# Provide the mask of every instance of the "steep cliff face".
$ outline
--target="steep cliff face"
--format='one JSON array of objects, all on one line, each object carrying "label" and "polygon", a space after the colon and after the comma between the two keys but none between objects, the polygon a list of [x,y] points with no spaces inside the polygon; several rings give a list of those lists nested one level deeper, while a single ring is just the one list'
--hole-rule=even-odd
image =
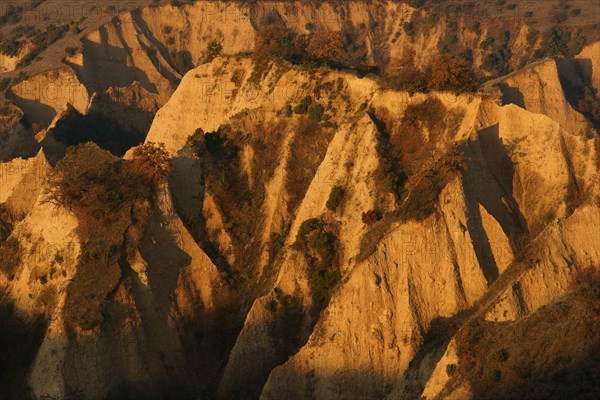
[{"label": "steep cliff face", "polygon": [[[15,250],[10,271],[3,265],[2,286],[19,314],[32,316],[41,314],[49,321],[29,373],[29,383],[36,398],[73,396],[93,398],[164,393],[169,396],[184,395],[190,390],[207,391],[215,377],[214,365],[219,365],[228,341],[219,337],[227,331],[230,321],[218,322],[227,311],[232,298],[214,265],[198,246],[174,212],[169,192],[164,189],[159,191],[152,207],[142,205],[129,212],[125,211],[108,227],[100,223],[91,231],[85,226],[90,223],[49,198],[46,181],[47,165],[41,152],[30,164],[38,168],[38,185],[34,186],[26,171],[8,181],[12,193],[3,194],[3,204],[27,212],[27,216],[15,225],[8,241]],[[23,204],[27,200],[33,200],[33,204]],[[27,183],[30,190],[22,189]],[[202,336],[201,344],[195,340]]]},{"label": "steep cliff face", "polygon": [[[63,57],[61,64],[47,63],[49,70],[36,73],[14,88],[13,98],[38,122],[47,126],[68,100],[79,111],[84,113],[93,94],[103,94],[112,86],[126,91],[136,81],[162,106],[168,99],[184,72],[177,56],[183,52],[189,52],[191,63],[197,65],[206,57],[208,44],[213,40],[220,41],[225,55],[242,55],[252,53],[256,34],[267,23],[277,21],[295,35],[341,31],[352,43],[363,43],[363,49],[353,48],[354,57],[366,66],[386,66],[390,61],[402,58],[405,47],[412,48],[419,63],[425,64],[437,53],[444,37],[450,35],[456,38],[455,46],[475,49],[472,55],[476,68],[481,64],[485,49],[478,46],[485,36],[495,36],[494,30],[508,29],[520,33],[510,40],[512,55],[510,63],[513,68],[519,67],[517,60],[529,55],[535,47],[519,44],[530,30],[527,19],[515,19],[501,13],[489,25],[483,24],[477,34],[473,32],[467,15],[456,24],[449,22],[454,16],[451,8],[417,10],[401,2],[377,2],[371,4],[360,1],[344,3],[236,2],[225,3],[202,1],[192,5],[149,7],[122,12],[96,29],[86,29],[79,39],[81,49],[76,55]],[[437,17],[431,25],[431,15]],[[405,27],[410,21],[412,28]],[[151,108],[141,107],[147,112]],[[49,57],[56,58],[53,52]]]},{"label": "steep cliff face", "polygon": [[[251,308],[227,364],[221,387],[221,396],[234,398],[241,393],[260,393],[262,381],[269,377],[262,394],[264,398],[349,395],[372,397],[403,394],[410,362],[418,356],[434,320],[449,318],[466,311],[487,314],[487,318],[504,320],[532,312],[566,290],[571,271],[598,262],[598,249],[579,235],[597,236],[592,224],[584,223],[598,218],[598,161],[597,138],[579,135],[584,130],[567,131],[555,119],[559,109],[577,113],[566,103],[554,65],[554,88],[560,107],[527,110],[516,105],[501,106],[488,100],[447,95],[439,96],[448,110],[460,110],[461,118],[436,149],[441,152],[449,140],[464,144],[468,168],[444,187],[431,215],[421,221],[382,221],[372,229],[382,231],[372,254],[361,254],[361,243],[371,238],[359,215],[376,206],[377,190],[374,186],[358,187],[374,177],[380,160],[376,147],[378,127],[376,114],[384,115],[383,106],[394,103],[400,105],[387,120],[398,121],[409,104],[419,104],[429,97],[410,97],[378,89],[376,83],[342,74],[353,103],[368,105],[359,110],[348,128],[342,121],[328,146],[327,151],[294,215],[284,249],[275,266],[279,272],[270,292],[257,300]],[[205,101],[198,94],[205,68],[188,73],[180,89],[156,118],[147,140],[163,142],[174,152],[197,127],[214,131],[222,121],[208,116],[240,113],[235,108],[245,89],[233,90],[227,102]],[[315,317],[309,265],[304,254],[293,246],[302,222],[316,217],[337,226],[342,249],[338,260],[343,277],[328,306]],[[278,79],[272,98],[249,105],[261,110],[284,107],[276,88],[302,86],[294,71],[268,77],[264,87],[270,87],[269,79]],[[333,186],[342,184],[349,194],[339,215],[332,216],[325,204]],[[283,344],[276,336],[287,323],[293,339]],[[203,110],[192,118],[178,118],[177,109]],[[269,371],[299,349],[298,353],[268,375]],[[517,87],[526,80],[517,74],[511,78]],[[428,360],[429,375],[436,364],[435,357]],[[174,135],[168,131],[167,122],[175,121]],[[504,273],[511,280],[493,284]],[[232,61],[215,61],[213,69]],[[485,295],[485,307],[474,308]],[[366,110],[371,108],[375,121]],[[526,244],[535,239],[535,246]]]},{"label": "steep cliff face", "polygon": [[[484,61],[480,38],[508,28],[515,59],[528,56],[535,48],[526,44],[529,26],[522,21],[485,23],[478,34],[463,19],[454,27],[445,19],[429,29],[412,29],[403,22],[428,23],[430,14],[395,2],[302,3],[290,2],[196,2],[192,5],[151,7],[120,14],[99,29],[83,34],[81,52],[64,60],[65,66],[33,76],[11,87],[0,127],[0,288],[11,307],[8,320],[45,321],[32,331],[31,359],[15,370],[16,382],[28,382],[35,398],[300,398],[478,398],[484,389],[471,365],[488,365],[469,357],[477,347],[484,354],[505,335],[506,326],[532,327],[538,316],[567,318],[553,302],[572,288],[573,276],[600,263],[600,141],[595,123],[578,105],[583,88],[598,87],[597,43],[589,46],[575,60],[545,59],[490,82],[475,94],[440,93],[410,94],[385,87],[376,75],[275,61],[258,73],[250,57],[258,29],[274,19],[294,33],[341,31],[357,46],[352,51],[365,68],[384,67],[413,47],[418,66],[427,63],[452,28],[460,44],[476,48],[472,56],[476,68]],[[146,197],[127,203],[115,186],[105,198],[93,178],[83,191],[97,195],[112,211],[108,220],[98,218],[97,210],[75,207],[53,194],[68,146],[93,141],[113,155],[87,143],[90,164],[110,163],[118,175],[137,157],[138,143],[163,144],[174,169]],[[209,42],[216,39],[223,45],[223,55],[203,63]],[[465,342],[476,326],[487,332],[483,342]],[[583,316],[598,310],[576,303]],[[186,51],[197,68],[180,63]],[[139,184],[134,175],[124,175],[133,189]],[[581,348],[594,350],[591,339]]]}]

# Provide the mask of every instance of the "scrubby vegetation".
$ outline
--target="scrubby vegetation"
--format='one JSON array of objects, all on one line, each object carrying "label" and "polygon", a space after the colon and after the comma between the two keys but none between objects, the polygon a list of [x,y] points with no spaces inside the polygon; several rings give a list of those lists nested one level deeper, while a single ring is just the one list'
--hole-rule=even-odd
[{"label": "scrubby vegetation", "polygon": [[[153,193],[157,184],[164,179],[170,170],[170,161],[163,146],[148,143],[136,150],[132,160],[120,159],[90,143],[69,147],[65,156],[56,166],[55,172],[50,179],[47,191],[48,201],[69,208],[78,219],[78,234],[81,239],[81,255],[76,268],[76,273],[68,287],[64,317],[69,326],[90,330],[101,323],[103,303],[107,295],[118,284],[121,274],[119,263],[125,249],[123,245],[124,230],[131,224],[144,224],[150,202],[154,201]],[[54,257],[54,262],[59,264],[65,260],[58,252]],[[45,283],[49,277],[40,277],[40,282]]]},{"label": "scrubby vegetation", "polygon": [[318,122],[305,116],[301,116],[296,123],[296,131],[290,147],[291,151],[286,167],[287,176],[285,188],[289,196],[288,207],[288,212],[292,215],[304,196],[315,174],[317,169],[324,157],[331,137],[327,130],[323,128]]},{"label": "scrubby vegetation", "polygon": [[241,158],[241,150],[248,138],[245,134],[229,125],[225,125],[213,132],[203,132],[200,128],[188,141],[188,145],[193,148],[200,159],[204,160],[204,187],[214,200],[224,221],[225,228],[232,240],[234,254],[243,256],[244,262],[238,265],[228,266],[233,268],[235,285],[247,285],[254,272],[248,268],[259,258],[261,248],[259,244],[261,228],[257,222],[259,218],[264,196],[264,189],[260,190],[256,184],[253,188],[243,168]]},{"label": "scrubby vegetation", "polygon": [[448,54],[444,54],[434,58],[429,65],[422,69],[416,67],[414,58],[415,56],[414,50],[406,48],[401,59],[393,62],[386,68],[385,83],[398,90],[403,90],[408,91],[411,96],[415,93],[426,93],[431,90],[444,91],[448,91],[456,93],[474,92],[478,84],[478,77],[468,61],[461,57]]},{"label": "scrubby vegetation", "polygon": [[50,24],[43,31],[31,26],[20,25],[12,29],[10,38],[0,39],[0,52],[6,55],[14,57],[18,55],[28,41],[34,46],[29,52],[19,63],[16,67],[22,67],[26,66],[43,52],[47,48],[52,44],[63,37],[69,30],[69,24],[58,25],[54,24]]},{"label": "scrubby vegetation", "polygon": [[312,31],[308,34],[295,35],[282,24],[268,20],[261,25],[255,39],[253,58],[255,65],[254,75],[255,79],[263,75],[270,62],[289,61],[295,63],[299,63],[310,66],[326,65],[335,68],[347,67],[360,69],[364,67],[355,49],[351,49],[347,39],[340,31],[332,31],[321,33],[316,33]]},{"label": "scrubby vegetation", "polygon": [[2,16],[0,16],[0,25],[4,25],[6,24],[10,25],[15,24],[21,21],[23,11],[23,7],[19,5],[9,4],[6,9],[6,10]]},{"label": "scrubby vegetation", "polygon": [[472,386],[474,398],[486,397],[492,394],[496,399],[525,398],[538,399],[597,398],[600,394],[597,376],[600,369],[600,356],[597,338],[600,327],[598,312],[600,297],[599,276],[596,271],[595,277],[584,272],[589,285],[585,296],[579,296],[576,291],[559,300],[546,306],[525,318],[512,322],[495,323],[483,320],[472,320],[458,334],[457,341],[459,361],[456,372],[452,374],[451,387],[455,387],[466,378]]},{"label": "scrubby vegetation", "polygon": [[135,201],[149,199],[155,183],[168,172],[170,168],[163,149],[160,145],[147,144],[137,151],[133,161],[119,159],[108,152],[99,148],[95,144],[86,143],[81,145],[69,147],[66,156],[57,165],[56,170],[50,181],[48,192],[50,202],[62,205],[74,211],[83,218],[91,217],[95,220],[109,223],[120,211],[131,207]]},{"label": "scrubby vegetation", "polygon": [[580,30],[573,34],[569,30],[553,27],[543,33],[541,48],[535,51],[534,58],[550,57],[561,56],[567,58],[571,58],[579,54],[587,42],[586,37],[582,35]]},{"label": "scrubby vegetation", "polygon": [[212,40],[208,45],[206,53],[202,62],[204,64],[210,63],[211,62],[217,57],[221,54],[223,48],[222,43],[216,40]]},{"label": "scrubby vegetation", "polygon": [[331,291],[336,287],[341,277],[341,275],[338,265],[338,246],[336,237],[322,220],[314,218],[304,221],[299,230],[293,247],[303,253],[309,267],[308,274],[313,302],[313,313],[318,314],[328,303],[331,295]]},{"label": "scrubby vegetation", "polygon": [[156,144],[152,143],[146,143],[134,149],[132,162],[133,166],[133,171],[146,178],[150,182],[155,185],[165,180],[172,170],[172,167],[169,153],[167,152],[163,143]]}]

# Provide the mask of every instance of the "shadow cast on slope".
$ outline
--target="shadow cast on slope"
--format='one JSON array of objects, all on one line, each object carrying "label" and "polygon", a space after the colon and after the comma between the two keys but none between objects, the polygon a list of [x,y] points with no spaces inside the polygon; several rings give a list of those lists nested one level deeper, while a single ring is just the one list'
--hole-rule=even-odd
[{"label": "shadow cast on slope", "polygon": [[495,219],[508,239],[514,255],[518,256],[522,251],[529,234],[528,225],[513,194],[514,165],[508,154],[507,150],[499,136],[499,125],[497,124],[479,131],[476,141],[470,140],[467,145],[469,156],[469,169],[463,176],[467,209],[467,227],[470,232],[475,232],[478,238],[475,249],[479,263],[483,268],[489,284],[498,277],[498,267],[491,246],[498,243],[490,243],[488,235],[484,229],[480,206]]},{"label": "shadow cast on slope", "polygon": [[34,361],[38,350],[42,343],[47,326],[47,322],[39,315],[30,320],[18,314],[15,310],[13,304],[1,300],[0,306],[0,397],[7,400],[25,400],[34,398],[27,380],[29,371]]},{"label": "shadow cast on slope", "polygon": [[[125,41],[121,39],[122,48],[113,46],[109,44],[109,34],[104,26],[99,29],[100,37],[100,43],[93,42],[86,38],[82,38],[84,59],[85,61],[83,66],[71,63],[67,63],[75,72],[80,82],[87,88],[90,93],[97,92],[103,92],[110,87],[126,87],[132,84],[136,81],[140,83],[144,89],[157,95],[158,91],[156,85],[151,82],[147,74],[142,70],[134,66],[131,54],[131,49],[127,47]],[[113,19],[113,25],[122,39],[121,29],[117,21]]]}]

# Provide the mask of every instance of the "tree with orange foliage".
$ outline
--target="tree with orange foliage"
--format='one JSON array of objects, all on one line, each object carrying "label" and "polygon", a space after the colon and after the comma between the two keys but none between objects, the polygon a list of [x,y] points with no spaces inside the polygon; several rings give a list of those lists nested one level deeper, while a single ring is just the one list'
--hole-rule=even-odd
[{"label": "tree with orange foliage", "polygon": [[309,58],[317,62],[324,63],[329,65],[338,67],[348,65],[350,61],[349,55],[345,48],[345,44],[343,36],[340,31],[333,31],[321,34],[315,34],[309,37],[306,49],[306,53]]},{"label": "tree with orange foliage", "polygon": [[430,77],[430,84],[433,89],[440,91],[451,91],[456,93],[471,92],[476,89],[478,80],[475,71],[471,68],[466,60],[458,56],[448,55],[441,55],[433,60],[428,69]]},{"label": "tree with orange foliage", "polygon": [[385,76],[387,84],[398,90],[407,90],[411,96],[415,93],[425,93],[429,91],[428,80],[424,73],[415,66],[415,50],[407,46],[403,49],[403,53],[401,57],[392,59],[386,68]]},{"label": "tree with orange foliage", "polygon": [[267,62],[272,59],[287,59],[293,54],[293,48],[291,40],[291,34],[286,28],[275,23],[272,23],[263,25],[257,33],[255,40],[253,59],[257,64],[261,64]]}]

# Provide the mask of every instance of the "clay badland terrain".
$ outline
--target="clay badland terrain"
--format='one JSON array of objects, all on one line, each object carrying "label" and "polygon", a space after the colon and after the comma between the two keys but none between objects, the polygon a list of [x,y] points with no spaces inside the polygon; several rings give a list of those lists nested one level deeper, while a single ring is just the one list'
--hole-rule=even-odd
[{"label": "clay badland terrain", "polygon": [[0,398],[14,399],[561,399],[597,399],[600,394],[600,4],[596,0],[500,1],[194,1],[71,2],[66,1],[2,2],[0,25]]}]

